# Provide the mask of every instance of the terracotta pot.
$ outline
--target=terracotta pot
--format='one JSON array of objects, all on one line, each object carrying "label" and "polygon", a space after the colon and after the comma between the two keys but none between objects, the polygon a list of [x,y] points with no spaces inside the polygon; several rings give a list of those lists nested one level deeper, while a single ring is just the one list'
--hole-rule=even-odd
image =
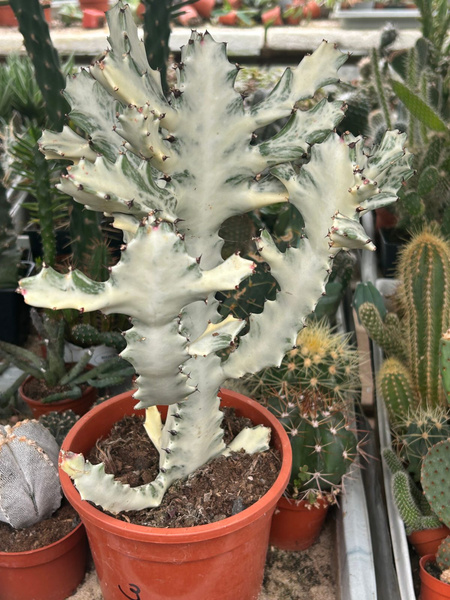
[{"label": "terracotta pot", "polygon": [[62,412],[70,409],[80,416],[84,415],[91,407],[97,398],[98,394],[97,389],[91,386],[89,386],[85,389],[80,398],[76,399],[65,399],[50,403],[44,403],[38,400],[35,400],[27,396],[24,391],[27,382],[34,378],[30,375],[19,388],[18,393],[21,398],[29,407],[33,413],[33,417],[37,419],[42,415],[53,411]]},{"label": "terracotta pot", "polygon": [[198,14],[204,18],[210,18],[212,10],[214,9],[215,4],[215,0],[198,0],[192,4],[192,5],[198,13]]},{"label": "terracotta pot", "polygon": [[223,25],[228,25],[232,26],[238,24],[238,16],[236,10],[232,10],[227,13],[218,17],[218,23],[222,24]]},{"label": "terracotta pot", "polygon": [[[103,595],[105,600],[123,600],[124,596],[133,597],[137,595],[154,600],[212,600],[257,600],[261,587],[268,544],[271,519],[277,502],[284,490],[290,477],[292,462],[291,446],[286,433],[276,418],[260,405],[240,394],[221,390],[222,405],[235,407],[237,414],[248,417],[256,424],[263,424],[272,428],[272,444],[281,452],[282,460],[281,470],[272,488],[254,505],[231,517],[211,524],[186,528],[163,529],[136,525],[123,522],[105,514],[83,500],[65,472],[60,473],[63,490],[69,501],[79,513],[86,527],[92,553]],[[112,426],[126,414],[143,414],[132,407],[136,403],[130,391],[110,399],[94,408],[77,422],[63,442],[62,450],[88,453],[99,437],[107,435]]]},{"label": "terracotta pot", "polygon": [[0,600],[56,600],[64,600],[74,592],[83,579],[86,569],[88,548],[84,526],[80,523],[77,527],[64,537],[54,543],[35,550],[15,553],[0,552]]},{"label": "terracotta pot", "polygon": [[109,11],[109,0],[79,0],[79,5],[81,10],[90,9],[98,10],[104,12]]},{"label": "terracotta pot", "polygon": [[444,525],[440,526],[442,527],[423,530],[414,532],[407,537],[409,541],[416,551],[421,557],[429,554],[435,555],[440,544],[443,539],[450,535],[450,529]]},{"label": "terracotta pot", "polygon": [[285,497],[281,497],[277,504],[272,523],[269,543],[282,550],[297,551],[304,550],[311,546],[319,537],[321,530],[329,508],[329,503],[325,500],[318,500],[319,507],[311,506],[309,502],[292,500]]},{"label": "terracotta pot", "polygon": [[[18,22],[15,16],[13,9],[8,5],[6,6],[0,6],[0,26],[6,26],[13,27],[18,26]],[[44,11],[46,21],[49,23],[51,22],[51,9],[47,7]]]},{"label": "terracotta pot", "polygon": [[91,29],[100,28],[104,27],[105,23],[105,12],[100,10],[92,9],[84,9],[83,12],[82,23],[82,27],[86,29]]},{"label": "terracotta pot", "polygon": [[195,27],[201,23],[201,19],[196,9],[191,5],[187,5],[183,7],[181,12],[177,18],[177,20],[182,26],[191,27]]},{"label": "terracotta pot", "polygon": [[[305,8],[305,0],[293,0],[290,2],[282,5],[284,10],[283,19],[286,24],[291,25],[298,25],[302,21]],[[295,13],[293,12],[289,15],[285,15],[286,11],[291,9],[295,9]]]},{"label": "terracotta pot", "polygon": [[450,585],[439,580],[426,571],[425,567],[430,562],[435,562],[435,555],[430,554],[423,556],[420,560],[420,577],[421,583],[420,600],[446,600],[450,599]]},{"label": "terracotta pot", "polygon": [[264,25],[279,26],[283,25],[283,21],[281,13],[281,9],[280,6],[277,6],[265,12],[261,16],[261,20]]}]

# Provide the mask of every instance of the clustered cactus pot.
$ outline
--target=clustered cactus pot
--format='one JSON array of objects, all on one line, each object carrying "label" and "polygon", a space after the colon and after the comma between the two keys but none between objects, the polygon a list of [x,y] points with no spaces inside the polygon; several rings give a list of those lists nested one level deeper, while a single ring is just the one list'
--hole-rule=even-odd
[{"label": "clustered cactus pot", "polygon": [[[47,158],[63,157],[72,162],[59,187],[80,203],[113,217],[114,226],[124,233],[124,248],[119,262],[111,268],[109,281],[95,282],[76,270],[61,275],[50,267],[19,283],[26,302],[39,307],[128,314],[133,326],[125,332],[127,347],[120,355],[131,362],[137,373],[134,410],[146,409],[146,430],[159,454],[159,473],[151,483],[132,488],[105,474],[104,465],[93,465],[82,456],[96,443],[81,431],[96,419],[96,437],[102,434],[98,422],[110,427],[132,408],[132,399],[117,399],[86,414],[73,428],[81,433],[63,448],[61,469],[72,477],[76,491],[65,475],[62,483],[72,502],[83,502],[85,523],[91,538],[89,513],[96,522],[102,515],[86,499],[113,513],[159,506],[167,488],[213,458],[235,450],[248,452],[267,451],[272,433],[272,443],[282,448],[287,437],[262,407],[257,412],[248,401],[241,412],[250,416],[256,426],[244,429],[229,445],[225,445],[218,391],[225,381],[280,364],[324,290],[335,255],[343,248],[374,248],[358,219],[364,212],[395,202],[401,182],[410,175],[410,156],[404,149],[404,135],[389,131],[378,146],[367,153],[361,139],[332,133],[343,116],[343,104],[322,100],[309,111],[297,110],[296,103],[338,79],[337,70],[347,57],[325,41],[294,70],[288,68],[273,92],[258,105],[248,109],[233,84],[240,68],[227,60],[225,45],[216,43],[209,34],[193,32],[180,57],[177,86],[166,99],[162,91],[160,74],[150,68],[128,6],[120,2],[107,13],[110,48],[100,60],[68,81],[65,94],[71,106],[70,121],[87,133],[87,140],[66,126],[62,132],[45,131],[40,145]],[[208,531],[234,533],[221,539],[222,558],[236,550],[235,568],[222,567],[214,574],[201,566],[205,544],[198,542],[200,574],[193,568],[191,543],[182,535],[182,548],[175,549],[171,540],[179,540],[180,531],[159,531],[156,544],[145,549],[146,558],[162,551],[169,557],[170,568],[160,563],[153,578],[130,557],[133,548],[152,536],[143,526],[132,536],[135,527],[109,517],[110,528],[103,541],[92,549],[105,600],[143,592],[160,600],[182,597],[222,600],[256,600],[262,580],[262,570],[247,584],[254,565],[267,550],[271,515],[283,490],[281,484],[266,506],[264,498],[239,514],[209,526]],[[256,241],[256,251],[270,268],[280,287],[275,300],[266,302],[263,313],[250,316],[247,333],[235,341],[247,322],[221,315],[217,292],[233,289],[254,273],[255,263],[235,254],[224,260],[219,229],[228,218],[270,205],[289,202],[301,212],[306,227],[299,246],[282,252],[265,230]],[[286,116],[289,122],[275,137],[254,146],[255,130]],[[191,580],[184,585],[174,574],[175,563],[190,560]],[[280,478],[285,486],[291,469],[290,451],[283,451]],[[110,551],[122,555],[113,575],[107,566]],[[258,553],[245,540],[248,531],[257,539]],[[202,527],[189,529],[188,540],[198,540]],[[164,424],[157,406],[169,406]],[[121,544],[110,535],[112,529],[121,536]],[[293,162],[308,159],[300,170]],[[268,520],[261,523],[261,505]],[[238,412],[243,404],[234,397]],[[237,522],[247,524],[241,532]]]},{"label": "clustered cactus pot", "polygon": [[[45,519],[51,518],[60,505],[62,496],[57,467],[59,447],[55,439],[44,426],[36,421],[24,420],[12,427],[0,425],[0,520],[14,529],[23,529],[28,528]],[[14,552],[0,551],[0,600],[51,600],[65,600],[80,584],[85,574],[87,559],[87,543],[85,530],[81,522],[77,524],[70,532],[53,543],[28,551]],[[27,535],[32,536],[29,530]]]}]

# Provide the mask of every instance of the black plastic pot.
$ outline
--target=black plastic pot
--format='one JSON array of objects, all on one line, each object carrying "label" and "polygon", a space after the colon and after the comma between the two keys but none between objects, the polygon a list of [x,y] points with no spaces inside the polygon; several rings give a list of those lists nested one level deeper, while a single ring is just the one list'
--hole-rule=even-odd
[{"label": "black plastic pot", "polygon": [[[29,306],[24,303],[23,296],[17,293],[15,288],[0,289],[0,340],[17,345],[21,345],[26,341],[30,328]],[[34,263],[26,261],[22,262],[22,277],[30,276],[34,268]]]}]

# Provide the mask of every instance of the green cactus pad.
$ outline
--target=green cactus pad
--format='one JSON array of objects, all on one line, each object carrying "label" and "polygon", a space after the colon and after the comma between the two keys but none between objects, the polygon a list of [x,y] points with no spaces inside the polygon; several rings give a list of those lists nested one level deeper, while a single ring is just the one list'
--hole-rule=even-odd
[{"label": "green cactus pad", "polygon": [[449,536],[443,540],[439,546],[436,557],[436,561],[437,565],[442,571],[445,570],[450,569],[450,536]]},{"label": "green cactus pad", "polygon": [[450,439],[435,444],[430,450],[423,461],[422,470],[421,481],[423,489],[429,503],[436,514],[444,524],[450,527]]}]

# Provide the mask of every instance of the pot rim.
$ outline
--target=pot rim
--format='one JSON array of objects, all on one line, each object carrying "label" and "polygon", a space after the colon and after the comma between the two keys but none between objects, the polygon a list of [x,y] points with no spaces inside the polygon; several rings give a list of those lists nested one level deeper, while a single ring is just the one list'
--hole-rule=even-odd
[{"label": "pot rim", "polygon": [[[50,544],[32,550],[16,552],[6,552],[0,551],[0,565],[1,563],[1,559],[9,557],[13,558],[17,557],[18,560],[24,559],[31,556],[36,557],[36,562],[40,554],[49,553],[54,549],[58,552],[55,556],[60,554],[59,546],[69,540],[69,538],[74,537],[73,546],[78,540],[79,535],[84,533],[84,526],[80,519],[80,521],[74,528],[61,538]],[[43,561],[47,561],[47,557]]]},{"label": "pot rim", "polygon": [[[31,406],[38,407],[44,406],[45,407],[57,407],[69,403],[75,403],[94,390],[94,386],[89,385],[85,388],[80,397],[75,399],[69,398],[65,398],[51,402],[42,402],[42,400],[36,400],[28,396],[24,391],[24,386],[32,379],[37,379],[32,375],[28,375],[19,387],[19,392],[23,398],[25,402]],[[85,369],[89,370],[93,368],[93,366],[88,364]]]},{"label": "pot rim", "polygon": [[[104,513],[98,508],[86,501],[82,500],[72,481],[68,475],[60,469],[61,484],[66,497],[83,518],[113,534],[123,537],[131,538],[137,541],[151,541],[155,543],[186,543],[202,540],[212,539],[237,530],[265,515],[269,511],[275,509],[276,503],[286,487],[290,478],[292,462],[292,450],[288,436],[278,419],[257,402],[241,394],[222,388],[219,393],[220,398],[224,395],[236,401],[241,406],[247,405],[254,411],[260,413],[263,421],[269,424],[272,430],[272,440],[274,433],[279,441],[279,449],[282,459],[280,471],[274,483],[265,495],[252,505],[241,512],[225,519],[209,524],[190,527],[172,528],[159,528],[127,523]],[[136,390],[131,390],[112,398],[95,407],[78,420],[69,432],[62,445],[62,450],[72,450],[71,445],[76,434],[82,429],[85,422],[95,417],[108,408],[112,404],[117,404],[131,397]]]},{"label": "pot rim", "polygon": [[435,577],[428,572],[425,567],[430,562],[436,562],[436,555],[432,554],[428,554],[421,557],[419,562],[420,568],[420,577],[422,581],[427,583],[431,587],[440,586],[438,587],[445,586],[446,590],[450,591],[450,584],[448,584]]}]

